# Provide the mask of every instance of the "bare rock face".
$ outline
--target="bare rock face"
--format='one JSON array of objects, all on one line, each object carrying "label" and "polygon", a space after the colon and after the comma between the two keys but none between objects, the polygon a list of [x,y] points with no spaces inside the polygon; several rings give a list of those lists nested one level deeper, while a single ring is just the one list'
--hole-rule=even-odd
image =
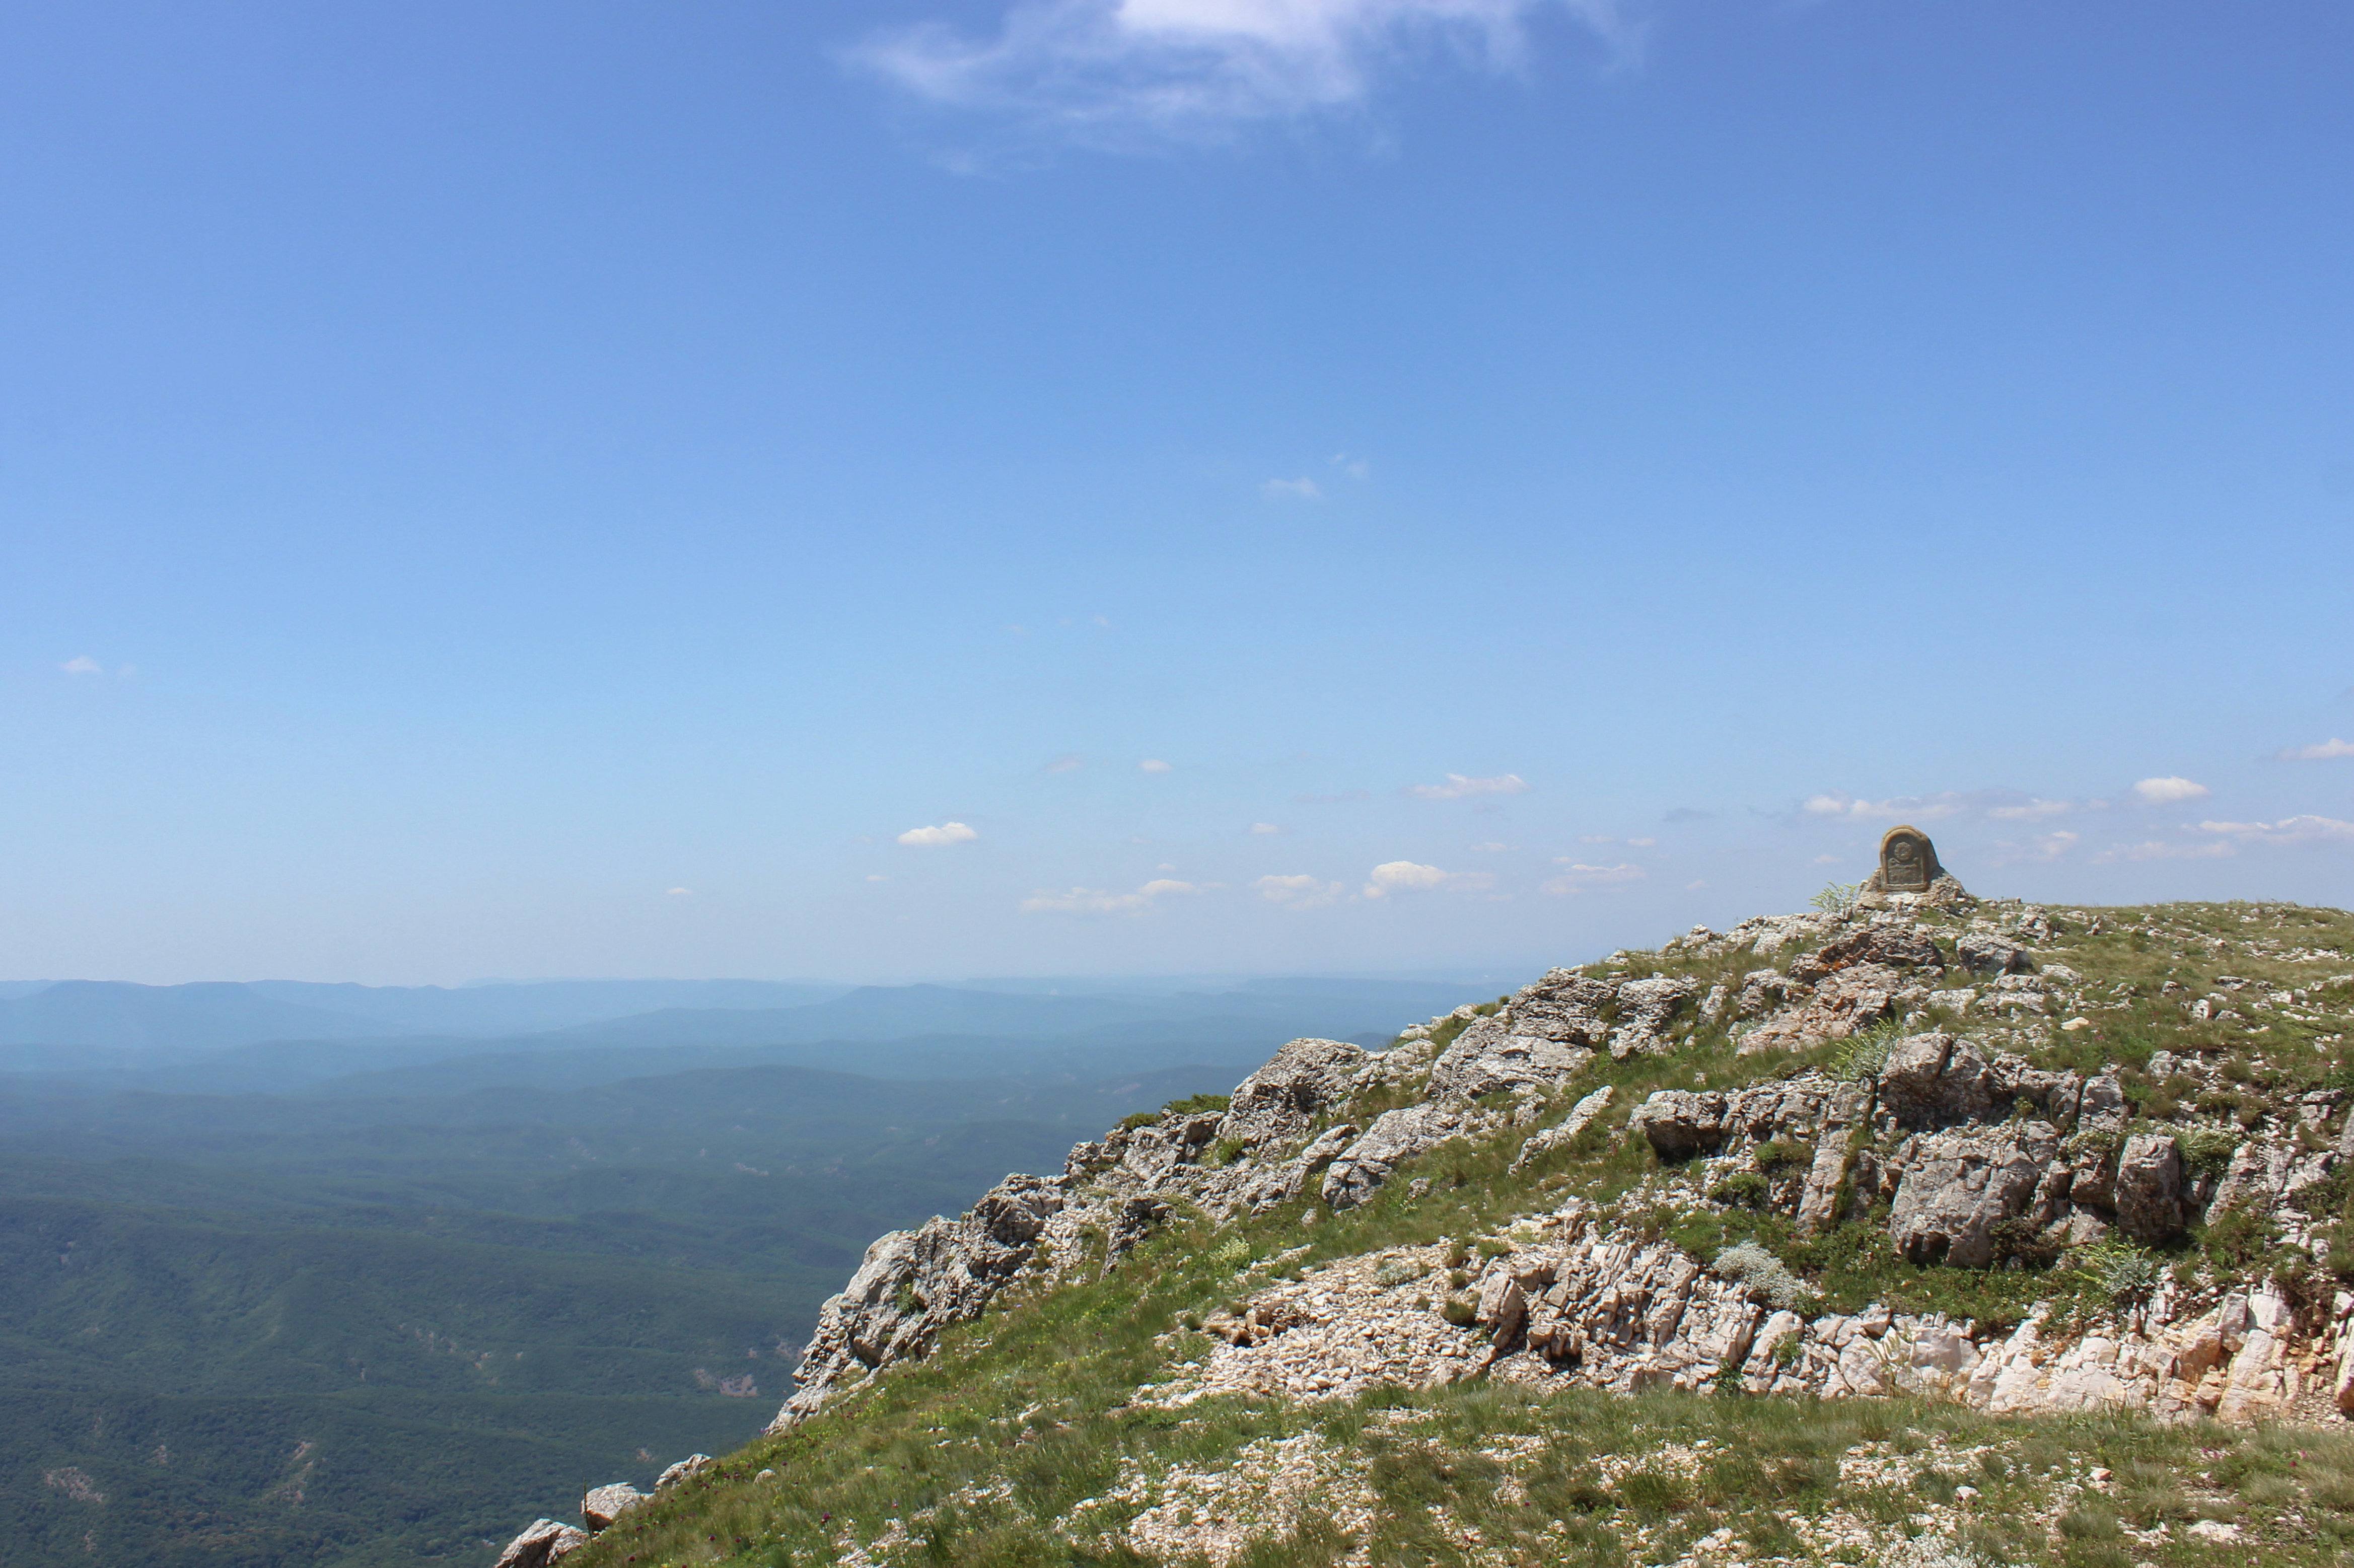
[{"label": "bare rock face", "polygon": [[1352,1044],[1321,1039],[1299,1039],[1287,1044],[1263,1066],[1237,1085],[1215,1136],[1252,1147],[1301,1137],[1327,1109],[1347,1097],[1355,1078],[1370,1061],[1368,1053]]},{"label": "bare rock face", "polygon": [[1814,1139],[1842,1131],[1862,1117],[1870,1107],[1869,1090],[1861,1086],[1837,1082],[1816,1071],[1790,1080],[1761,1083],[1736,1092],[1656,1090],[1628,1117],[1628,1128],[1647,1139],[1663,1160],[1674,1162],[1702,1154],[1730,1152],[1777,1139]]},{"label": "bare rock face", "polygon": [[583,1497],[581,1508],[583,1518],[591,1532],[602,1531],[627,1511],[650,1500],[651,1496],[626,1483],[611,1483],[590,1490]]},{"label": "bare rock face", "polygon": [[2174,1138],[2144,1134],[2128,1138],[2118,1156],[2113,1186],[2116,1228],[2138,1241],[2154,1244],[2170,1240],[2182,1230],[2182,1165]]},{"label": "bare rock face", "polygon": [[1914,1136],[1899,1150],[1894,1162],[1901,1172],[1889,1220],[1892,1238],[1911,1261],[1983,1268],[1993,1260],[1993,1228],[2002,1221],[2026,1213],[2060,1145],[2057,1131],[2047,1123],[2033,1121],[1975,1130],[1957,1130]]},{"label": "bare rock face", "polygon": [[1603,1044],[1608,1030],[1604,1014],[1616,1000],[1616,989],[1607,981],[1582,976],[1569,970],[1554,969],[1514,996],[1510,1003],[1516,1032],[1564,1044],[1596,1050]]},{"label": "bare rock face", "polygon": [[1543,1155],[1570,1143],[1610,1105],[1615,1096],[1614,1086],[1606,1085],[1580,1099],[1561,1122],[1529,1138],[1517,1154],[1511,1170],[1518,1171]]},{"label": "bare rock face", "polygon": [[1808,1049],[1827,1040],[1844,1038],[1893,1014],[1902,997],[1915,993],[1925,999],[1925,988],[1889,966],[1866,961],[1829,973],[1816,987],[1804,1005],[1778,1012],[1742,1036],[1739,1050],[1744,1054]]},{"label": "bare rock face", "polygon": [[845,1289],[822,1305],[817,1329],[796,1375],[801,1386],[787,1403],[779,1421],[787,1425],[815,1412],[845,1380],[854,1381],[870,1368],[927,1352],[943,1327],[975,1317],[1029,1255],[1052,1218],[1066,1205],[1063,1180],[1010,1175],[959,1220],[935,1217],[915,1231],[891,1232],[872,1244]]},{"label": "bare rock face", "polygon": [[1698,982],[1689,975],[1626,981],[1617,988],[1619,1016],[1609,1040],[1610,1054],[1617,1060],[1664,1048],[1669,1043],[1668,1031],[1676,1014],[1698,993]]},{"label": "bare rock face", "polygon": [[1517,1015],[1510,1010],[1476,1020],[1438,1056],[1433,1067],[1430,1088],[1434,1097],[1463,1102],[1491,1093],[1527,1086],[1550,1087],[1579,1071],[1596,1054],[1592,1049],[1535,1033],[1519,1033]]},{"label": "bare rock face", "polygon": [[1882,920],[1836,938],[1819,949],[1794,961],[1789,971],[1793,980],[1812,984],[1839,970],[1867,963],[1896,969],[1921,969],[1942,972],[1943,958],[1931,935],[1910,922],[1898,918]]},{"label": "bare rock face", "polygon": [[542,1518],[527,1527],[508,1543],[493,1568],[542,1568],[589,1542],[589,1534],[575,1525]]},{"label": "bare rock face", "polygon": [[1880,1073],[1880,1103],[1904,1126],[1916,1128],[1940,1127],[1977,1118],[1994,1103],[1995,1077],[1987,1061],[1973,1049],[1948,1033],[1934,1033],[1908,1037],[1893,1044]]},{"label": "bare rock face", "polygon": [[656,1493],[663,1492],[716,1464],[712,1456],[697,1453],[675,1463],[664,1469],[656,1481]]},{"label": "bare rock face", "polygon": [[1336,1210],[1360,1206],[1404,1161],[1451,1139],[1502,1126],[1503,1118],[1470,1107],[1431,1101],[1386,1112],[1327,1168],[1320,1191],[1323,1201]]},{"label": "bare rock face", "polygon": [[2020,972],[2028,967],[2031,959],[2031,953],[2010,938],[1991,931],[1972,931],[1960,936],[1956,944],[1956,958],[1963,966],[1974,971],[1999,975]]}]

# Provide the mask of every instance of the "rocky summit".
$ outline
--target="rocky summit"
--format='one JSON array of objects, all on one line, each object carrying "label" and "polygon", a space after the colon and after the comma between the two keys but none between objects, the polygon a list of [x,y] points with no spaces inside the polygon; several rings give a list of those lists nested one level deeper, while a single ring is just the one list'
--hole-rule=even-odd
[{"label": "rocky summit", "polygon": [[1177,1103],[1076,1147],[1059,1174],[1008,1176],[961,1214],[879,1238],[821,1318],[770,1435],[737,1456],[675,1466],[651,1497],[621,1486],[590,1493],[580,1526],[542,1520],[515,1539],[502,1564],[1165,1561],[1236,1563],[2101,1563],[2354,1561],[2354,919],[2340,911],[2251,905],[2081,909],[1972,898],[1910,828],[1892,834],[1872,884],[1827,892],[1817,906],[1546,973],[1517,992],[1405,1027],[1386,1049],[1298,1039],[1224,1096]]}]

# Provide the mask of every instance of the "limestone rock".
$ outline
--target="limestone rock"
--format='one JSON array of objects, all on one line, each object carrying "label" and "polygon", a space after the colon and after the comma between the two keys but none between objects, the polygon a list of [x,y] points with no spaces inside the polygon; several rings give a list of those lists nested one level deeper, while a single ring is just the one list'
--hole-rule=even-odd
[{"label": "limestone rock", "polygon": [[1050,1220],[1066,1206],[1063,1181],[1019,1175],[1008,1177],[958,1220],[935,1217],[915,1231],[891,1232],[872,1244],[845,1289],[822,1305],[816,1330],[796,1374],[801,1386],[779,1414],[779,1429],[814,1414],[841,1384],[885,1363],[926,1353],[942,1328],[977,1315],[1006,1280],[1027,1258]]},{"label": "limestone rock", "polygon": [[1571,1142],[1613,1101],[1615,1087],[1606,1085],[1580,1099],[1564,1119],[1553,1127],[1540,1131],[1527,1139],[1516,1156],[1511,1169],[1518,1171],[1538,1158]]},{"label": "limestone rock", "polygon": [[650,1500],[652,1496],[629,1484],[617,1482],[593,1489],[584,1495],[581,1505],[582,1516],[591,1532],[599,1531],[608,1527],[623,1513]]},{"label": "limestone rock", "polygon": [[661,1474],[656,1483],[656,1493],[665,1491],[716,1464],[716,1460],[710,1455],[697,1453],[670,1466]]},{"label": "limestone rock", "polygon": [[1899,1152],[1897,1162],[1902,1171],[1890,1216],[1890,1234],[1904,1255],[1915,1263],[1946,1263],[1956,1266],[1983,1267],[1993,1259],[1993,1228],[2000,1222],[2024,1213],[2058,1148],[2058,1133],[2048,1123],[2026,1121],[1987,1129],[1915,1135]]},{"label": "limestone rock", "polygon": [[1619,1060],[1662,1048],[1667,1044],[1668,1032],[1673,1017],[1698,991],[1698,982],[1689,975],[1626,981],[1617,988],[1619,1016],[1609,1041],[1610,1055]]},{"label": "limestone rock", "polygon": [[[1896,1012],[1899,997],[1914,988],[1906,977],[1884,964],[1860,963],[1827,975],[1803,1006],[1778,1013],[1742,1036],[1739,1048],[1743,1054],[1806,1050],[1831,1039],[1844,1038]],[[1925,989],[1918,993],[1925,1001]]]},{"label": "limestone rock", "polygon": [[544,1517],[528,1526],[505,1546],[493,1568],[542,1568],[588,1543],[589,1534],[578,1527]]},{"label": "limestone rock", "polygon": [[1994,1076],[1988,1064],[1970,1046],[1946,1033],[1933,1033],[1905,1038],[1893,1043],[1879,1074],[1879,1102],[1905,1127],[1922,1128],[1946,1126],[1980,1117],[1994,1102]]},{"label": "limestone rock", "polygon": [[1322,1200],[1337,1210],[1358,1206],[1392,1174],[1400,1163],[1441,1143],[1498,1124],[1500,1119],[1469,1107],[1432,1102],[1387,1111],[1327,1168],[1320,1191]]},{"label": "limestone rock", "polygon": [[1463,1102],[1499,1091],[1527,1087],[1548,1088],[1576,1074],[1595,1055],[1591,1049],[1557,1041],[1540,1034],[1518,1033],[1516,1014],[1507,1011],[1476,1020],[1437,1057],[1431,1073],[1430,1092],[1433,1097]]},{"label": "limestone rock", "polygon": [[1838,937],[1791,964],[1790,978],[1812,984],[1829,975],[1865,962],[1894,969],[1924,968],[1941,971],[1944,959],[1932,937],[1925,930],[1900,917],[1885,918]]},{"label": "limestone rock", "polygon": [[2169,1241],[2182,1230],[2183,1217],[2180,1199],[2182,1166],[2174,1138],[2142,1134],[2128,1138],[2119,1154],[2114,1183],[2114,1208],[2117,1228],[2137,1241],[2153,1244]]},{"label": "limestone rock", "polygon": [[1304,1135],[1320,1117],[1348,1096],[1355,1076],[1369,1062],[1368,1053],[1352,1044],[1321,1039],[1297,1039],[1281,1047],[1268,1062],[1235,1086],[1226,1114],[1214,1131],[1217,1138],[1235,1140],[1254,1149],[1271,1142],[1293,1140]]},{"label": "limestone rock", "polygon": [[1961,936],[1956,942],[1956,957],[1963,966],[1973,971],[1999,975],[2018,972],[2027,967],[2031,958],[2030,952],[2010,939],[1995,932],[1973,930]]}]

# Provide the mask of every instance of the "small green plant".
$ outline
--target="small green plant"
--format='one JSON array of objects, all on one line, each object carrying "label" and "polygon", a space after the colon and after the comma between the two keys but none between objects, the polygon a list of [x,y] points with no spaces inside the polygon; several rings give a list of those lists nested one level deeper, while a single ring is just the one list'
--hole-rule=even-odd
[{"label": "small green plant", "polygon": [[2110,1299],[2120,1304],[2136,1305],[2147,1299],[2164,1277],[2164,1266],[2158,1259],[2127,1243],[2109,1240],[2078,1250],[2075,1270]]},{"label": "small green plant", "polygon": [[1739,1171],[1727,1176],[1710,1190],[1708,1195],[1712,1201],[1731,1206],[1763,1211],[1772,1197],[1770,1184],[1765,1176],[1754,1171]]},{"label": "small green plant", "polygon": [[1828,1066],[1832,1076],[1850,1083],[1877,1074],[1884,1067],[1893,1045],[1905,1034],[1902,1022],[1889,1019],[1851,1035],[1835,1051]]},{"label": "small green plant", "polygon": [[1861,885],[1845,885],[1833,882],[1828,884],[1808,901],[1814,909],[1842,915],[1851,910],[1861,891]]},{"label": "small green plant", "polygon": [[1460,1295],[1449,1297],[1442,1305],[1441,1315],[1445,1321],[1458,1328],[1471,1327],[1477,1320],[1477,1304],[1469,1298]]}]

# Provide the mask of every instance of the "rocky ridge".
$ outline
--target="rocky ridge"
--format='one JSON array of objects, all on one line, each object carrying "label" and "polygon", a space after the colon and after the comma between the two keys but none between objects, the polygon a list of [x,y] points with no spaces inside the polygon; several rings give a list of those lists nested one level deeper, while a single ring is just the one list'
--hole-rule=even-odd
[{"label": "rocky ridge", "polygon": [[[1852,906],[1690,932],[1654,953],[1548,973],[1511,996],[1410,1027],[1384,1052],[1324,1040],[1292,1041],[1217,1107],[1179,1106],[1076,1146],[1058,1176],[1009,1176],[964,1214],[880,1238],[822,1315],[774,1433],[785,1435],[994,1308],[1111,1276],[1147,1237],[1182,1224],[1241,1265],[1235,1299],[1161,1335],[1166,1372],[1129,1396],[1135,1408],[1179,1411],[1222,1394],[1307,1403],[1474,1382],[1634,1393],[1659,1387],[1836,1398],[1916,1393],[1999,1414],[2137,1409],[2165,1419],[2335,1419],[2354,1409],[2354,1299],[2327,1272],[2354,1135],[2339,1090],[2253,1083],[2248,1065],[2292,1047],[2335,1058],[2354,999],[2354,975],[2317,973],[2300,985],[2208,976],[2090,980],[2060,957],[2094,939],[2164,937],[2163,918],[1972,901],[1945,876],[1926,895],[1869,895]],[[1432,1184],[1415,1169],[1447,1146],[1510,1150],[1506,1216],[1481,1236],[1373,1249],[1297,1270],[1216,1235],[1295,1206],[1305,1227],[1374,1202],[1421,1202]],[[2019,1276],[2056,1288],[2021,1313],[1982,1315],[1873,1298],[1840,1309],[1767,1246],[1830,1236],[1866,1238],[1910,1278]],[[1670,1065],[1686,1052],[1748,1081],[1621,1093],[1604,1075]],[[2213,1235],[2260,1224],[2270,1250],[2251,1267],[2219,1266]],[[502,1562],[526,1568],[578,1547],[544,1520]],[[2258,942],[2272,967],[2344,963],[2345,950]],[[2149,1023],[2179,1020],[2173,1049],[2141,1049]]]}]

